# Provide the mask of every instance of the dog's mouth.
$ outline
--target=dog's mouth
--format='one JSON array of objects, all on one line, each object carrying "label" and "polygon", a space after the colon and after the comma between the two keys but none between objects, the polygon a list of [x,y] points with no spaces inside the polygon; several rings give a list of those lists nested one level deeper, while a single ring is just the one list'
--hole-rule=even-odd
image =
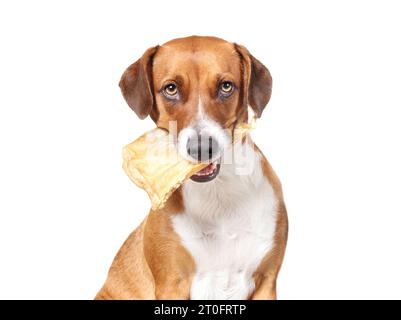
[{"label": "dog's mouth", "polygon": [[220,169],[220,161],[216,160],[207,166],[190,177],[192,181],[199,182],[207,182],[211,181],[217,177],[219,173]]}]

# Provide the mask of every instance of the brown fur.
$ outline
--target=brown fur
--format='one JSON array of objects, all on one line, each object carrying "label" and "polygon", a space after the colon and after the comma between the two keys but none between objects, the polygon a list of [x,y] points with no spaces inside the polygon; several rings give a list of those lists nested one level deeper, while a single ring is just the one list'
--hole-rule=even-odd
[{"label": "brown fur", "polygon": [[[248,120],[247,105],[251,106],[259,118],[270,98],[272,81],[269,71],[243,47],[217,38],[195,36],[173,40],[163,45],[148,49],[143,56],[126,70],[120,82],[122,92],[127,102],[140,118],[150,115],[158,127],[169,129],[168,121],[176,120],[178,132],[193,120],[201,95],[204,112],[224,128],[232,128],[237,122]],[[158,211],[151,211],[142,223],[129,237],[123,245],[113,262],[106,282],[95,299],[189,299],[192,278],[195,273],[195,264],[191,255],[182,245],[171,224],[171,215],[181,214],[184,209],[181,188],[171,196],[164,208]],[[287,237],[288,222],[280,182],[268,162],[262,154],[262,166],[264,175],[270,182],[279,201],[277,222],[273,248],[264,258],[254,274],[255,289],[250,299],[276,299],[276,280],[284,255]],[[180,90],[180,101],[169,101],[161,92],[165,84],[172,81],[178,83]],[[219,81],[232,81],[236,89],[229,99],[220,99],[216,94]]]}]

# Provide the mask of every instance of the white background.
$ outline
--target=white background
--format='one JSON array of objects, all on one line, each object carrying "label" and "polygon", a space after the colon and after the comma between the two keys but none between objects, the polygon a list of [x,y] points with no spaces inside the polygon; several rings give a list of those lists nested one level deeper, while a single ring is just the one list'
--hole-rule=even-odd
[{"label": "white background", "polygon": [[244,45],[271,70],[274,80],[273,97],[253,135],[282,180],[290,221],[290,235],[285,260],[278,281],[279,299],[401,298],[401,211],[400,194],[401,80],[400,11],[396,1],[170,1],[3,1],[0,7],[0,298],[58,298],[92,299],[104,281],[113,257],[127,236],[147,214],[149,201],[145,193],[130,182],[121,169],[121,148],[154,125],[150,120],[140,121],[124,102],[118,87],[119,78],[126,67],[137,59],[149,47],[174,38],[193,34],[218,36]]}]

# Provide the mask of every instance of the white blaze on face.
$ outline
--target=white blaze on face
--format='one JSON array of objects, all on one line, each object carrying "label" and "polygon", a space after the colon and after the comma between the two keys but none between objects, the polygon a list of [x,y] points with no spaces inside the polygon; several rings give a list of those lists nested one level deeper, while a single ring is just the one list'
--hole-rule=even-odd
[{"label": "white blaze on face", "polygon": [[203,103],[200,95],[199,94],[198,101],[198,109],[197,107],[198,114],[198,118],[201,119],[203,118]]},{"label": "white blaze on face", "polygon": [[193,161],[193,158],[190,157],[187,150],[188,141],[191,139],[196,142],[198,141],[197,137],[200,135],[202,137],[202,141],[211,138],[218,143],[219,149],[215,158],[211,160],[216,160],[222,156],[225,149],[230,145],[231,139],[230,134],[225,130],[215,121],[209,118],[207,114],[204,112],[203,103],[201,98],[199,95],[198,103],[197,114],[193,122],[186,128],[182,129],[178,137],[178,148],[180,155],[189,160]]}]

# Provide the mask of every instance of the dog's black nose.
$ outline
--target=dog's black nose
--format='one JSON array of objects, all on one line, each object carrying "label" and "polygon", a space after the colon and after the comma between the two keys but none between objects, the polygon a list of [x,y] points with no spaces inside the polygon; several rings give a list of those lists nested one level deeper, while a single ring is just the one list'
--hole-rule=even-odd
[{"label": "dog's black nose", "polygon": [[196,161],[201,162],[206,162],[216,158],[216,157],[220,151],[220,147],[218,141],[213,137],[209,135],[204,135],[197,133],[198,134],[191,135],[188,140],[186,145],[186,149],[189,156]]}]

